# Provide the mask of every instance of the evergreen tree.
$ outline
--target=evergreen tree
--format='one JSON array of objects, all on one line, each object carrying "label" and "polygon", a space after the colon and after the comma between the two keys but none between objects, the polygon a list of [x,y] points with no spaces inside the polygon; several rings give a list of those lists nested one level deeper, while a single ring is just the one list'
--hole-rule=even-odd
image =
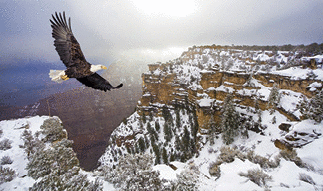
[{"label": "evergreen tree", "polygon": [[279,89],[277,84],[275,83],[271,89],[268,100],[268,106],[270,109],[270,114],[273,114],[274,110],[276,109],[280,102],[281,96],[280,92],[279,94]]},{"label": "evergreen tree", "polygon": [[173,124],[173,121],[172,116],[169,110],[165,104],[162,108],[162,114],[165,120],[165,122],[169,122]]},{"label": "evergreen tree", "polygon": [[52,142],[66,138],[67,135],[59,119],[57,118],[51,117],[53,118],[46,119],[42,125],[40,126],[41,132],[44,136],[45,135],[44,141],[47,142]]},{"label": "evergreen tree", "polygon": [[184,135],[182,139],[184,148],[183,151],[185,151],[183,152],[188,151],[188,149],[190,146],[190,133],[187,128],[187,126],[184,126]]},{"label": "evergreen tree", "polygon": [[214,116],[212,114],[209,121],[209,137],[210,145],[213,145],[214,144],[214,140],[216,135],[216,124],[214,120]]},{"label": "evergreen tree", "polygon": [[228,95],[225,99],[223,104],[222,113],[221,125],[220,125],[222,132],[222,138],[224,143],[228,145],[229,144],[230,144],[234,141],[234,137],[238,135],[239,133],[239,125],[240,117],[238,112],[236,112],[236,110],[232,100],[232,94],[228,94]]},{"label": "evergreen tree", "polygon": [[30,130],[25,129],[22,134],[21,137],[21,138],[24,142],[24,146],[23,144],[22,146],[27,154],[27,158],[30,159],[30,155],[31,157],[36,151],[43,150],[45,146],[45,145],[42,141],[37,138],[39,137],[34,137],[31,132]]},{"label": "evergreen tree", "polygon": [[150,122],[148,122],[147,125],[147,130],[150,136],[150,140],[151,139],[153,138],[154,140],[158,140],[158,135],[154,128],[152,128]]},{"label": "evergreen tree", "polygon": [[180,110],[180,109],[177,104],[175,107],[176,122],[176,127],[179,128],[181,127]]},{"label": "evergreen tree", "polygon": [[141,136],[138,141],[139,148],[141,153],[143,153],[146,149],[146,145],[145,141]]},{"label": "evergreen tree", "polygon": [[164,127],[164,133],[166,142],[168,142],[172,139],[173,135],[171,124],[170,122],[165,122]]},{"label": "evergreen tree", "polygon": [[28,175],[35,179],[40,179],[33,186],[30,190],[89,190],[91,185],[86,176],[79,174],[79,162],[73,149],[71,148],[72,142],[66,139],[61,139],[63,140],[53,143],[51,147],[45,149],[39,150],[32,155],[27,165]]},{"label": "evergreen tree", "polygon": [[301,110],[300,111],[302,115],[303,118],[306,119],[308,118],[316,121],[317,122],[321,122],[323,119],[323,90],[321,90],[321,91],[309,100],[307,101],[303,96],[303,100],[298,104],[297,108]]},{"label": "evergreen tree", "polygon": [[160,125],[158,121],[155,121],[155,129],[158,133],[160,130]]},{"label": "evergreen tree", "polygon": [[[79,163],[75,153],[71,147],[72,141],[66,139],[63,140],[55,143],[49,148],[37,151],[29,161],[26,168],[28,171],[28,175],[35,179],[51,174],[51,173],[59,175],[66,173],[70,170],[75,170],[74,167],[78,167]],[[78,169],[80,168],[75,168]]]},{"label": "evergreen tree", "polygon": [[167,152],[165,148],[165,146],[162,151],[162,155],[163,161],[164,164],[168,164],[168,157]]},{"label": "evergreen tree", "polygon": [[156,145],[158,144],[153,143],[152,147],[155,154],[155,164],[161,164],[160,157],[160,151],[158,146]]},{"label": "evergreen tree", "polygon": [[146,124],[146,116],[145,111],[142,111],[143,115],[142,113],[142,120],[143,124]]}]

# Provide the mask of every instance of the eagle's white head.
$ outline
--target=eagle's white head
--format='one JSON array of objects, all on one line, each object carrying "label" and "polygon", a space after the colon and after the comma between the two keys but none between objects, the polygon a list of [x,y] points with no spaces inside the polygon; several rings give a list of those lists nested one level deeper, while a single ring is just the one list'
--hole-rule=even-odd
[{"label": "eagle's white head", "polygon": [[102,69],[107,69],[107,67],[102,65],[91,65],[90,71],[94,73]]}]

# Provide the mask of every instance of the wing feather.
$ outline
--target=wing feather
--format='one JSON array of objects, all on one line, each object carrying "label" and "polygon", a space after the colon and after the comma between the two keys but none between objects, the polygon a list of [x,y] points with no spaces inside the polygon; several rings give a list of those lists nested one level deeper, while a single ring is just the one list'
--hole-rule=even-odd
[{"label": "wing feather", "polygon": [[88,76],[87,76],[83,78],[77,78],[77,80],[86,86],[89,87],[96,89],[102,90],[106,92],[108,90],[119,88],[120,88],[124,85],[122,84],[121,84],[115,87],[113,86],[106,80],[98,74],[96,73],[93,74]]},{"label": "wing feather", "polygon": [[65,65],[66,67],[70,67],[74,65],[75,64],[82,62],[86,62],[86,60],[82,52],[79,44],[74,36],[72,32],[71,25],[71,21],[69,17],[68,22],[67,24],[65,13],[64,11],[63,14],[55,12],[55,17],[53,14],[52,16],[52,20],[50,20],[52,29],[52,36],[55,40],[54,41],[54,46],[60,57],[60,58]]}]

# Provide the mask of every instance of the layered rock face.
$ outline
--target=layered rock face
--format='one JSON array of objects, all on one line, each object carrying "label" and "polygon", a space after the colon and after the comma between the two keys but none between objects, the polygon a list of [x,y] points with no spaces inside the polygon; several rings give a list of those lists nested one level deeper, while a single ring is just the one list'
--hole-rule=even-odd
[{"label": "layered rock face", "polygon": [[299,120],[300,115],[296,107],[300,98],[303,97],[311,98],[318,91],[322,89],[322,83],[321,70],[316,68],[321,67],[322,61],[320,57],[313,58],[309,57],[300,57],[297,52],[292,53],[284,51],[279,51],[275,53],[271,51],[248,51],[212,48],[213,47],[197,47],[183,53],[181,57],[167,63],[158,63],[149,65],[149,72],[142,74],[143,84],[143,95],[138,105],[139,113],[147,115],[152,111],[156,113],[161,113],[161,106],[165,104],[170,106],[176,102],[188,103],[196,107],[196,114],[198,117],[199,129],[202,133],[204,128],[209,129],[207,124],[211,119],[219,123],[221,119],[220,111],[222,102],[229,93],[233,95],[236,106],[243,108],[258,108],[262,110],[269,109],[268,102],[268,91],[269,93],[275,83],[281,94],[283,102],[289,99],[293,108],[289,105],[282,103],[278,105],[277,110],[291,120]]}]

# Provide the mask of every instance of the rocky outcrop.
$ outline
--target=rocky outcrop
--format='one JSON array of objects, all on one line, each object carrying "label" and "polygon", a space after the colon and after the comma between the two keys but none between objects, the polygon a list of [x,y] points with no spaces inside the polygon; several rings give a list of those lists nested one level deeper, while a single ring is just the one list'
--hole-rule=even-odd
[{"label": "rocky outcrop", "polygon": [[298,123],[283,123],[279,125],[279,129],[287,133],[280,139],[276,139],[274,143],[276,147],[281,149],[282,150],[290,150],[293,148],[299,148],[304,146],[314,141],[314,140],[319,138],[322,134],[316,130],[315,129],[315,125],[310,125],[307,127],[298,125]]},{"label": "rocky outcrop", "polygon": [[[151,111],[159,113],[162,105],[170,105],[176,101],[185,102],[192,104],[196,107],[196,114],[198,117],[198,121],[200,128],[207,128],[207,124],[213,116],[215,122],[220,122],[220,113],[221,101],[224,100],[228,93],[233,93],[234,99],[236,104],[242,107],[255,107],[255,101],[257,100],[257,107],[263,110],[268,109],[267,99],[257,95],[257,91],[263,86],[269,88],[273,87],[273,84],[277,84],[278,88],[289,90],[303,94],[309,97],[313,96],[316,91],[310,91],[309,86],[314,83],[318,83],[321,84],[322,82],[318,80],[300,79],[293,79],[290,77],[276,74],[259,72],[251,76],[247,73],[243,72],[238,72],[226,71],[215,69],[200,72],[201,77],[197,88],[188,88],[188,85],[178,83],[177,78],[179,74],[171,73],[165,73],[161,72],[157,74],[153,71],[162,71],[171,65],[158,63],[160,64],[149,65],[149,72],[142,75],[143,83],[143,95],[138,106],[139,110],[144,112]],[[283,114],[289,119],[293,121],[299,119],[289,111],[287,111],[283,108],[277,108],[278,111]],[[251,78],[257,81],[257,85],[250,83]],[[253,93],[243,93],[248,90]],[[209,100],[203,100],[206,95]]]}]

